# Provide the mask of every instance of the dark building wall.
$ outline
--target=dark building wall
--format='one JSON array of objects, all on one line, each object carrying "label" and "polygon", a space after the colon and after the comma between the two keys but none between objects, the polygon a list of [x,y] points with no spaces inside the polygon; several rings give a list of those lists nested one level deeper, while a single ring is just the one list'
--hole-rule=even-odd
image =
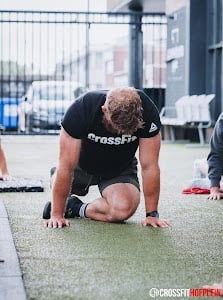
[{"label": "dark building wall", "polygon": [[201,94],[206,93],[206,88],[205,84],[206,76],[206,51],[207,47],[206,42],[206,7],[205,2],[207,1],[201,0],[194,0],[190,2],[190,20],[189,43],[189,79],[188,77],[189,82],[189,86],[188,94]]},{"label": "dark building wall", "polygon": [[185,24],[187,23],[187,12],[186,7],[184,7],[179,9],[179,10],[168,16],[167,39],[167,77],[166,100],[166,105],[171,106],[183,95],[188,94],[187,87],[187,77],[186,73],[187,71],[186,67],[187,59],[187,37],[186,28]]}]

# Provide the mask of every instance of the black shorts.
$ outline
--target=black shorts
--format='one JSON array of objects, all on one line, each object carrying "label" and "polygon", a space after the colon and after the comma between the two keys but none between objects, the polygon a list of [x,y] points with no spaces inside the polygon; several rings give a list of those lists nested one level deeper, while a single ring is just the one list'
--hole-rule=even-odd
[{"label": "black shorts", "polygon": [[87,194],[89,190],[89,187],[93,185],[98,185],[99,190],[102,195],[103,190],[108,186],[117,183],[128,183],[132,184],[137,187],[138,190],[140,190],[139,179],[138,181],[137,170],[137,159],[134,159],[131,165],[128,167],[122,172],[119,175],[109,179],[102,178],[88,173],[84,170],[79,167],[79,166],[75,169],[74,174],[74,179],[72,183],[71,192],[71,194],[80,195],[78,196],[83,196]]}]

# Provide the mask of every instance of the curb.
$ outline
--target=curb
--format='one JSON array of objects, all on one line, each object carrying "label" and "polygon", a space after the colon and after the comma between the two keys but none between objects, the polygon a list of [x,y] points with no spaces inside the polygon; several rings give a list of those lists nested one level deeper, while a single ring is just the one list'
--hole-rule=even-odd
[{"label": "curb", "polygon": [[9,300],[27,300],[24,286],[22,278],[22,275],[17,254],[12,236],[7,213],[4,204],[2,200],[0,200],[0,258],[5,261],[0,263],[0,299]]}]

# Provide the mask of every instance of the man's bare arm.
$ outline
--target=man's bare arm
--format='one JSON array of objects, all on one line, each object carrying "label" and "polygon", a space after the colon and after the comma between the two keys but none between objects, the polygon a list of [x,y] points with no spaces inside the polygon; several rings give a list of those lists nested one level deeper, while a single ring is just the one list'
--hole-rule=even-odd
[{"label": "man's bare arm", "polygon": [[[145,205],[146,212],[152,212],[158,210],[158,205],[160,193],[160,176],[159,159],[159,155],[161,139],[159,134],[151,138],[141,138],[139,144],[139,158],[141,166],[142,180]],[[154,227],[160,226],[161,227],[167,227],[169,224],[169,222],[165,220],[161,220],[156,217],[149,217],[142,221],[143,226],[150,225]]]},{"label": "man's bare arm", "polygon": [[45,222],[45,226],[50,227],[56,227],[69,226],[69,221],[64,219],[64,212],[67,196],[68,198],[73,177],[74,170],[78,162],[79,158],[81,144],[81,140],[70,137],[62,128],[59,143],[59,154],[58,165],[56,170],[55,177],[52,187],[52,206],[51,219],[46,221]]}]

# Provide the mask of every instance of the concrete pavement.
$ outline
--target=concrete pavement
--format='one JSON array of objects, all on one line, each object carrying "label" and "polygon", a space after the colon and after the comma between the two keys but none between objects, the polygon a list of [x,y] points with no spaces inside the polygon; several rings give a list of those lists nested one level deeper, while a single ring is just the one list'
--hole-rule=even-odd
[{"label": "concrete pavement", "polygon": [[5,300],[25,300],[26,296],[23,282],[22,275],[17,254],[14,243],[6,210],[2,200],[0,200],[0,258],[4,260],[4,262],[0,263],[0,299]]}]

